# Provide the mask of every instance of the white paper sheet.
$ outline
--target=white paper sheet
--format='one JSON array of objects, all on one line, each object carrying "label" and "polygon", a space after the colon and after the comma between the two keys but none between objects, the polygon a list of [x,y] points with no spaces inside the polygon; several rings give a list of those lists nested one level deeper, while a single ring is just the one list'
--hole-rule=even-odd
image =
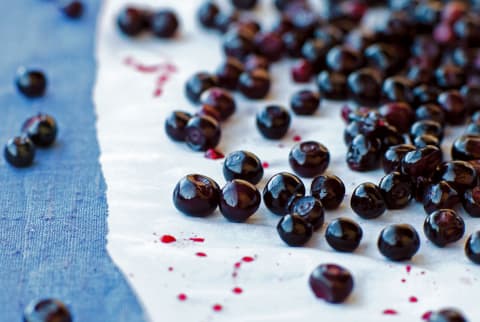
[{"label": "white paper sheet", "polygon": [[[289,135],[281,142],[284,147],[262,138],[254,126],[254,113],[267,103],[279,103],[287,106],[292,93],[300,88],[314,87],[294,85],[290,79],[289,67],[292,62],[286,61],[273,67],[273,87],[268,101],[254,102],[237,96],[238,112],[224,125],[220,150],[226,154],[239,149],[251,150],[270,165],[259,188],[263,187],[269,177],[280,171],[290,171],[287,158],[295,135],[301,136],[303,140],[316,140],[326,145],[331,152],[331,162],[328,172],[340,176],[346,184],[347,195],[341,209],[327,213],[326,223],[340,216],[350,217],[361,223],[365,238],[355,254],[343,254],[332,251],[324,239],[324,229],[317,233],[306,248],[289,248],[279,239],[275,228],[279,218],[263,207],[245,224],[228,223],[218,212],[210,218],[198,219],[186,217],[174,209],[171,197],[176,182],[186,173],[198,173],[210,176],[223,186],[222,160],[210,160],[180,144],[172,143],[164,133],[164,119],[172,110],[181,109],[194,112],[195,108],[184,98],[184,83],[191,74],[200,70],[213,71],[222,60],[218,34],[201,31],[195,21],[195,11],[202,0],[176,0],[134,1],[154,7],[171,7],[177,11],[182,21],[181,36],[176,41],[164,41],[147,37],[133,40],[121,36],[114,25],[116,14],[123,5],[133,1],[112,0],[105,1],[98,32],[98,76],[95,92],[102,166],[108,186],[109,222],[108,250],[139,296],[152,321],[190,321],[201,322],[224,321],[263,321],[280,322],[303,321],[419,321],[426,311],[453,306],[465,311],[471,321],[480,321],[477,297],[480,293],[479,268],[469,263],[463,253],[464,240],[441,250],[427,241],[423,234],[424,211],[418,204],[401,211],[389,211],[379,219],[366,221],[356,216],[349,207],[349,196],[357,184],[367,181],[378,182],[383,172],[355,173],[349,170],[344,162],[346,149],[342,141],[343,124],[339,116],[341,104],[324,103],[314,117],[294,117]],[[351,270],[355,280],[354,293],[344,305],[329,305],[314,297],[308,286],[308,276],[317,265],[331,262],[340,264]],[[389,223],[411,223],[418,229],[422,242],[421,249],[412,262],[394,263],[385,260],[378,252],[376,243],[380,230]],[[129,57],[148,66],[171,62],[179,69],[164,84],[161,97],[153,97],[161,72],[141,73],[124,61]],[[274,13],[269,1],[257,12],[267,23],[273,21]],[[467,225],[467,233],[480,229],[480,222],[464,215]],[[176,236],[177,242],[165,245],[158,240],[165,234]],[[191,236],[205,238],[203,243],[190,241]],[[240,261],[245,256],[255,257],[253,263]],[[455,137],[454,131],[450,129],[446,145]],[[399,314],[386,316],[382,311],[391,309]],[[242,287],[242,295],[231,292],[234,287]],[[176,297],[183,292],[188,299],[182,302]],[[214,304],[222,305],[222,312],[213,311]],[[236,262],[242,263],[240,269],[233,269]],[[197,252],[205,252],[206,257],[195,256]],[[419,300],[415,303],[409,302],[412,295]],[[304,180],[308,191],[311,180]],[[411,271],[407,273],[407,265],[412,265]]]}]

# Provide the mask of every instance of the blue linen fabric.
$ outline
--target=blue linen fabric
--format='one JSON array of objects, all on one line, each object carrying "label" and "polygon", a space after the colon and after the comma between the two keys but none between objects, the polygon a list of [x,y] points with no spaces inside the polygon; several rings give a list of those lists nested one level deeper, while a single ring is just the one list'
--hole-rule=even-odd
[{"label": "blue linen fabric", "polygon": [[[106,251],[107,215],[106,186],[99,162],[99,148],[96,137],[95,115],[92,97],[96,68],[94,57],[95,31],[100,1],[84,1],[87,6],[85,16],[77,21],[68,19],[59,12],[54,1],[38,0],[19,0],[15,1],[0,1],[0,88],[0,144],[20,133],[20,128],[25,119],[41,111],[55,117],[59,124],[59,140],[51,150],[37,150],[36,163],[29,169],[14,169],[1,156],[0,164],[0,322],[21,321],[23,309],[30,301],[48,297],[58,298],[69,306],[76,322],[115,321],[146,321],[142,307],[123,276],[115,266]],[[22,97],[15,88],[13,80],[18,66],[39,67],[47,73],[49,83],[45,98],[30,100]]]}]

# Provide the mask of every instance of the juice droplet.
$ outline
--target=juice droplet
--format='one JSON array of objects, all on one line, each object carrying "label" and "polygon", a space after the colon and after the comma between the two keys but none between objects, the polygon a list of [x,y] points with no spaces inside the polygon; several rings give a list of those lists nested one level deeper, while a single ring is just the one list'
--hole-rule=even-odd
[{"label": "juice droplet", "polygon": [[164,243],[169,244],[167,243],[172,243],[176,241],[176,238],[174,236],[170,235],[163,235],[160,239],[161,242]]}]

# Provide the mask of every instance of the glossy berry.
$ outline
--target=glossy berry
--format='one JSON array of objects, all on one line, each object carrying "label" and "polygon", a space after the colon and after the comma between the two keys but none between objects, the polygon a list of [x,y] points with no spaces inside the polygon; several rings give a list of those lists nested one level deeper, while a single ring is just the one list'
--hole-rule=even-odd
[{"label": "glossy berry", "polygon": [[243,10],[249,10],[253,9],[256,5],[257,4],[257,0],[231,0],[231,2],[235,8]]},{"label": "glossy berry", "polygon": [[324,300],[329,303],[340,303],[345,301],[352,292],[354,285],[353,277],[348,270],[338,265],[332,264],[324,264],[317,267],[310,275],[309,282],[311,288],[316,297]]},{"label": "glossy berry", "polygon": [[230,57],[234,57],[238,59],[243,60],[250,54],[254,52],[255,48],[254,39],[254,33],[250,30],[246,28],[236,28],[228,31],[223,40],[223,50],[226,55]]},{"label": "glossy berry", "polygon": [[466,318],[457,310],[453,309],[443,309],[441,310],[436,312],[432,312],[427,322],[467,322]]},{"label": "glossy berry", "polygon": [[282,37],[278,34],[274,32],[266,32],[264,33],[257,33],[254,40],[256,47],[256,51],[261,55],[267,58],[271,62],[277,61],[283,57],[285,50],[284,43]]},{"label": "glossy berry", "polygon": [[379,187],[372,183],[367,182],[361,184],[356,187],[352,194],[350,203],[352,209],[356,214],[365,219],[372,219],[376,218],[380,216],[385,212],[386,208],[386,204]]},{"label": "glossy berry", "polygon": [[262,55],[254,54],[250,54],[244,59],[244,63],[245,71],[248,71],[246,72],[252,71],[256,69],[261,69],[267,71],[270,69],[271,62],[268,58]]},{"label": "glossy berry", "polygon": [[17,73],[15,82],[18,90],[25,96],[29,98],[35,98],[39,97],[44,96],[47,86],[47,79],[45,75],[42,71],[36,70],[31,70],[23,68],[20,68]]},{"label": "glossy berry", "polygon": [[369,66],[379,69],[384,75],[390,75],[399,69],[401,53],[393,46],[386,44],[377,43],[370,46],[365,49],[364,54],[366,60]]},{"label": "glossy berry", "polygon": [[363,236],[363,232],[360,226],[354,221],[348,218],[338,218],[331,222],[326,229],[325,236],[328,243],[332,248],[338,251],[345,252],[351,252],[355,251],[358,247],[360,243]]},{"label": "glossy berry", "polygon": [[233,90],[237,88],[238,83],[240,76],[244,71],[244,67],[241,61],[237,59],[232,57],[228,57],[225,62],[218,67],[215,73],[218,85],[219,86],[226,89]]},{"label": "glossy berry", "polygon": [[402,261],[409,260],[416,254],[420,247],[420,239],[416,230],[411,226],[407,224],[397,224],[386,227],[382,230],[379,237],[377,245],[382,255],[393,261]]},{"label": "glossy berry", "polygon": [[319,199],[312,196],[304,196],[293,199],[293,200],[290,206],[290,212],[293,214],[298,215],[305,219],[309,223],[310,223],[315,231],[321,228],[324,222],[324,209],[322,204]]},{"label": "glossy berry", "polygon": [[436,103],[437,101],[438,96],[441,92],[440,89],[435,86],[431,85],[423,84],[414,88],[413,91],[415,104],[419,105],[429,103]]},{"label": "glossy berry", "polygon": [[117,25],[121,32],[126,35],[132,37],[137,36],[144,31],[147,25],[147,18],[143,10],[133,7],[124,7],[120,12],[117,17]]},{"label": "glossy berry", "polygon": [[229,181],[236,179],[241,179],[249,182],[253,184],[257,184],[262,179],[264,172],[260,159],[254,154],[250,152],[246,151],[236,151],[229,154],[226,158],[223,167],[223,173],[226,180]]},{"label": "glossy berry", "polygon": [[428,215],[424,223],[424,232],[426,236],[431,242],[440,247],[444,247],[448,244],[453,243],[459,240],[463,237],[465,230],[465,224],[463,220],[454,210],[446,209],[440,209]]},{"label": "glossy berry", "polygon": [[222,34],[226,33],[238,23],[240,18],[240,13],[237,11],[232,11],[228,13],[225,13],[221,12],[215,16],[215,29],[216,30]]},{"label": "glossy berry", "polygon": [[377,104],[380,98],[381,86],[382,80],[380,74],[376,70],[368,68],[364,68],[356,71],[352,73],[348,76],[347,83],[349,94],[352,99],[359,104],[369,106]]},{"label": "glossy berry", "polygon": [[263,199],[266,207],[273,213],[277,215],[284,215],[289,213],[289,208],[292,201],[296,197],[305,195],[305,187],[302,181],[295,175],[286,172],[282,172],[272,176],[266,185],[263,191]]},{"label": "glossy berry", "polygon": [[412,198],[412,194],[413,195],[411,182],[408,177],[403,176],[400,172],[391,172],[382,178],[379,184],[379,187],[386,205],[387,209],[401,209],[407,206]]},{"label": "glossy berry", "polygon": [[54,144],[57,135],[58,129],[57,124],[54,118],[46,114],[39,114],[35,116],[30,118],[24,123],[22,127],[22,131],[36,146],[41,147],[48,147]]},{"label": "glossy berry", "polygon": [[473,217],[480,217],[480,186],[477,186],[471,189],[467,189],[464,193],[462,201],[463,205],[464,208],[469,215]]},{"label": "glossy berry", "polygon": [[320,200],[325,208],[325,209],[330,210],[337,209],[343,201],[345,194],[345,185],[339,177],[332,175],[321,175],[314,178],[311,184],[311,195]]},{"label": "glossy berry", "polygon": [[234,180],[227,182],[220,193],[219,208],[224,217],[233,222],[244,222],[252,215],[256,212],[261,202],[261,195],[257,188],[252,184],[246,181],[239,179],[234,179]]},{"label": "glossy berry", "polygon": [[388,78],[383,82],[382,89],[382,93],[385,100],[389,102],[398,102],[411,103],[414,101],[413,88],[413,84],[408,78],[401,76],[394,76]]},{"label": "glossy berry", "polygon": [[217,86],[217,78],[208,73],[204,72],[200,72],[191,76],[187,81],[185,85],[185,92],[186,96],[192,103],[197,104],[200,102],[201,95],[207,90],[213,87]]},{"label": "glossy berry", "polygon": [[219,88],[212,88],[202,93],[200,100],[201,105],[207,105],[212,107],[219,112],[221,120],[225,120],[229,118],[235,112],[236,108],[236,104],[234,99],[232,95],[227,91],[223,89]]},{"label": "glossy berry", "polygon": [[248,72],[242,73],[239,79],[238,90],[246,97],[252,99],[261,99],[265,98],[268,94],[270,90],[271,82],[270,77],[268,71],[261,69],[255,69]]},{"label": "glossy berry", "polygon": [[424,208],[427,213],[431,213],[437,210],[444,209],[454,209],[460,201],[460,196],[456,190],[448,183],[445,181],[441,181],[435,184],[431,184],[425,191],[423,199]]},{"label": "glossy berry", "polygon": [[466,161],[455,161],[451,161],[445,162],[438,166],[434,174],[434,181],[440,181],[442,180],[448,183],[458,191],[461,192],[469,188],[472,188],[476,186],[478,181],[478,175],[473,165],[467,162]]},{"label": "glossy berry", "polygon": [[176,141],[181,142],[185,141],[185,128],[188,122],[192,117],[189,113],[181,111],[174,111],[166,118],[164,127],[166,133],[172,140]]},{"label": "glossy berry", "polygon": [[296,174],[302,177],[314,177],[323,173],[328,167],[330,160],[330,154],[327,148],[323,145],[314,141],[307,141],[295,145],[290,152],[289,157],[289,164]]},{"label": "glossy berry", "polygon": [[163,38],[170,38],[174,37],[179,27],[179,22],[177,17],[175,13],[171,10],[167,9],[163,9],[153,14],[150,18],[150,27],[152,32],[156,37]]},{"label": "glossy berry", "polygon": [[195,116],[190,119],[187,124],[185,128],[185,141],[190,148],[195,151],[205,151],[209,149],[214,148],[218,145],[221,137],[221,130],[220,126],[217,121],[210,117],[206,116]]},{"label": "glossy berry", "polygon": [[467,161],[476,160],[480,159],[480,135],[466,135],[458,138],[453,142],[451,150],[451,155],[454,160],[460,160]]},{"label": "glossy berry", "polygon": [[256,117],[256,121],[257,127],[260,132],[265,138],[269,139],[276,140],[280,139],[285,136],[288,130],[290,125],[291,119],[290,115],[286,109],[280,106],[275,105],[271,105],[266,107],[259,112]]},{"label": "glossy berry", "polygon": [[291,73],[292,78],[294,82],[299,83],[308,83],[314,74],[314,71],[312,65],[308,61],[304,59],[300,59],[292,66]]},{"label": "glossy berry", "polygon": [[327,99],[338,100],[345,100],[347,97],[347,77],[343,74],[335,72],[325,70],[318,75],[316,79],[316,83],[320,93]]},{"label": "glossy berry", "polygon": [[277,231],[280,237],[287,245],[292,246],[301,246],[307,243],[311,239],[313,232],[313,228],[311,224],[305,219],[299,215],[295,214],[289,214],[282,217],[279,222],[277,226]]},{"label": "glossy berry", "polygon": [[298,115],[310,115],[314,114],[319,107],[320,103],[320,96],[319,94],[309,90],[301,90],[301,91],[294,93],[290,101],[290,106],[293,112]]},{"label": "glossy berry", "polygon": [[326,57],[326,63],[328,68],[333,71],[341,73],[347,75],[362,66],[362,59],[360,54],[354,50],[346,46],[338,46],[331,48]]},{"label": "glossy berry", "polygon": [[4,156],[8,163],[15,167],[21,168],[30,166],[33,163],[35,155],[35,147],[32,141],[27,137],[16,137],[9,140],[5,146],[4,151]]},{"label": "glossy berry", "polygon": [[446,120],[445,119],[445,113],[442,108],[438,105],[434,103],[427,103],[417,107],[415,111],[415,117],[416,121],[420,121],[427,120],[438,122],[440,124],[445,124]]},{"label": "glossy berry", "polygon": [[414,138],[413,142],[412,143],[418,148],[423,148],[429,145],[433,146],[440,147],[441,144],[438,138],[432,135],[426,134],[419,136]]},{"label": "glossy berry", "polygon": [[381,115],[385,118],[388,123],[393,126],[401,133],[408,132],[415,119],[415,115],[413,110],[409,104],[402,102],[393,102],[385,104],[381,107],[379,111]]},{"label": "glossy berry", "polygon": [[324,41],[320,39],[313,39],[315,40],[310,40],[305,43],[302,48],[302,57],[308,61],[312,66],[315,72],[319,72],[321,70],[325,67],[325,60],[329,49],[329,45]]},{"label": "glossy berry", "polygon": [[64,14],[68,17],[74,19],[80,18],[83,14],[84,10],[84,6],[83,2],[75,0],[64,0],[59,2],[59,8],[63,14]]},{"label": "glossy berry", "polygon": [[460,92],[454,90],[443,92],[438,98],[438,102],[441,107],[445,113],[447,123],[454,125],[459,125],[464,123],[467,115],[467,110],[464,99]]},{"label": "glossy berry", "polygon": [[421,148],[413,151],[407,152],[404,156],[401,163],[402,170],[401,172],[406,175],[414,177],[429,177],[435,170],[437,166],[441,164],[443,158],[442,152],[438,147],[430,146],[426,146],[425,148]]},{"label": "glossy berry", "polygon": [[372,137],[372,138],[362,134],[358,134],[358,135],[354,137],[348,148],[346,159],[349,168],[355,171],[369,171],[374,170],[378,167],[380,163],[381,153],[381,143],[379,139]]},{"label": "glossy berry", "polygon": [[473,263],[480,264],[480,231],[478,231],[474,233],[467,239],[467,241],[465,245],[465,252],[467,256]]},{"label": "glossy berry", "polygon": [[459,89],[465,82],[465,76],[464,72],[461,68],[457,66],[452,64],[447,64],[449,65],[444,65],[435,70],[435,76],[436,82],[439,87],[443,89]]},{"label": "glossy berry", "polygon": [[204,217],[213,213],[217,207],[219,203],[220,189],[217,183],[209,177],[197,174],[190,174],[180,179],[180,180],[175,187],[173,194],[173,201],[176,208],[181,212],[189,216],[196,217]]},{"label": "glossy berry", "polygon": [[414,123],[410,129],[410,136],[413,141],[416,137],[418,137],[424,135],[431,135],[437,137],[440,142],[443,138],[444,134],[444,128],[440,123],[430,120],[421,120],[423,121],[418,121]]},{"label": "glossy berry", "polygon": [[392,146],[387,149],[384,154],[382,160],[382,165],[385,173],[389,173],[395,171],[401,171],[401,163],[403,158],[408,152],[415,151],[415,146],[408,144],[402,144],[400,145]]},{"label": "glossy berry", "polygon": [[[282,35],[282,39],[284,44],[285,50],[289,57],[294,58],[296,58],[301,57],[302,53],[302,48],[305,43],[307,38],[305,34],[299,31],[295,30],[291,30]],[[308,61],[305,62],[309,63]]]},{"label": "glossy berry", "polygon": [[65,304],[55,299],[45,299],[37,302],[33,302],[28,305],[25,309],[23,316],[23,322],[72,322],[73,320],[71,314]]}]

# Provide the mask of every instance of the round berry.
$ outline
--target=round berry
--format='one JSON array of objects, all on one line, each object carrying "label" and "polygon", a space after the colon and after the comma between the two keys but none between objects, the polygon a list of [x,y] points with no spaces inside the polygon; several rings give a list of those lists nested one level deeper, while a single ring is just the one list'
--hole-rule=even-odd
[{"label": "round berry", "polygon": [[163,38],[170,38],[174,37],[176,33],[179,26],[179,21],[174,11],[168,9],[164,9],[157,12],[153,14],[150,18],[150,26],[153,33],[156,37]]},{"label": "round berry", "polygon": [[443,309],[441,310],[436,312],[432,312],[427,322],[467,322],[467,320],[458,310],[452,309]]},{"label": "round berry", "polygon": [[356,214],[365,219],[371,219],[376,218],[380,216],[385,212],[386,208],[386,204],[379,187],[372,183],[366,182],[368,183],[363,183],[356,187],[352,194],[351,199],[351,205],[352,209]]},{"label": "round berry", "polygon": [[273,213],[279,215],[284,215],[289,213],[289,208],[291,203],[296,196],[305,196],[305,187],[302,181],[296,176],[287,172],[281,172],[271,177],[264,189],[263,194],[263,199],[266,207]]},{"label": "round berry", "polygon": [[290,101],[290,106],[293,112],[297,115],[310,115],[314,114],[319,107],[320,103],[320,94],[316,93],[309,90],[303,90],[295,93],[292,97]]},{"label": "round berry", "polygon": [[16,78],[16,85],[18,89],[21,93],[27,97],[31,98],[35,98],[39,97],[44,96],[47,86],[47,79],[45,75],[42,71],[36,70],[30,70],[22,67],[18,70]]},{"label": "round berry", "polygon": [[185,85],[185,93],[187,97],[192,103],[197,104],[200,102],[201,96],[205,91],[213,87],[217,86],[217,78],[208,73],[204,72],[200,72],[191,76],[187,81]]},{"label": "round berry", "polygon": [[63,14],[64,13],[67,17],[74,19],[80,18],[83,14],[84,10],[84,6],[83,2],[76,0],[62,0],[61,2],[60,0],[59,8]]},{"label": "round berry", "polygon": [[453,142],[451,150],[452,158],[455,160],[460,160],[467,161],[476,160],[480,159],[480,135],[466,135],[460,137]]},{"label": "round berry", "polygon": [[205,217],[213,213],[217,207],[219,203],[220,189],[217,183],[209,177],[198,174],[190,174],[180,179],[176,186],[173,193],[173,201],[176,208],[183,213],[189,216],[196,217]]},{"label": "round berry", "polygon": [[220,120],[226,120],[232,115],[233,115],[236,109],[236,104],[234,99],[232,95],[227,91],[223,89],[219,88],[210,88],[201,95],[200,102],[201,104],[210,106],[217,110],[220,116]]},{"label": "round berry", "polygon": [[147,18],[144,11],[134,7],[124,7],[120,12],[117,17],[117,25],[121,32],[126,35],[132,37],[138,36],[139,34],[143,32],[148,24],[147,22]]},{"label": "round berry", "polygon": [[378,241],[378,248],[382,255],[393,261],[402,261],[409,260],[418,252],[420,245],[420,239],[415,229],[411,226],[407,224],[399,224],[395,225],[392,225],[385,228],[381,231]]},{"label": "round berry", "polygon": [[476,186],[475,188],[469,189],[466,190],[463,196],[462,202],[465,210],[470,216],[478,218],[480,217],[480,186]]},{"label": "round berry", "polygon": [[284,108],[280,106],[275,105],[271,105],[266,107],[259,112],[256,117],[256,121],[257,127],[263,136],[268,139],[276,140],[280,139],[284,137],[288,131],[290,125],[291,119],[289,112]]},{"label": "round berry", "polygon": [[30,118],[23,124],[22,128],[22,132],[29,137],[29,138],[36,146],[43,147],[48,147],[54,144],[57,136],[58,129],[57,124],[54,118],[46,114],[37,114],[39,115]]},{"label": "round berry", "polygon": [[461,239],[465,232],[465,224],[463,220],[455,211],[448,209],[442,209],[432,213],[426,217],[424,224],[424,232],[426,236],[431,242],[440,247],[444,247],[448,244],[453,243]]},{"label": "round berry", "polygon": [[332,221],[327,227],[325,235],[327,241],[330,246],[334,249],[341,252],[351,252],[355,251],[358,247],[360,243],[363,236],[363,232],[360,226],[354,221],[350,219],[346,218],[339,218]]},{"label": "round berry", "polygon": [[382,160],[382,165],[385,173],[389,173],[395,171],[401,171],[401,162],[403,158],[408,152],[415,151],[415,146],[408,144],[402,144],[400,145],[392,146],[387,149],[384,154]]},{"label": "round berry", "polygon": [[280,237],[287,245],[292,246],[301,246],[307,243],[311,239],[313,232],[313,228],[311,224],[305,219],[299,215],[295,214],[289,214],[282,217],[279,222],[277,226],[277,231]]},{"label": "round berry", "polygon": [[235,222],[244,222],[252,215],[256,212],[261,202],[261,195],[257,188],[252,184],[246,181],[238,179],[231,180],[223,188],[220,195],[219,206],[222,215],[230,221]]},{"label": "round berry", "polygon": [[225,62],[220,65],[216,71],[215,75],[218,82],[218,86],[231,90],[236,90],[240,76],[244,71],[244,67],[241,61],[237,59],[232,57],[228,57]]},{"label": "round berry", "polygon": [[223,173],[226,180],[229,181],[236,179],[241,179],[249,182],[253,184],[257,184],[262,179],[264,172],[260,159],[254,154],[250,152],[246,151],[236,151],[229,154],[226,158],[223,167]]},{"label": "round berry", "polygon": [[428,214],[441,209],[454,209],[460,201],[460,197],[458,193],[450,184],[445,181],[440,181],[439,183],[433,184],[427,187],[424,193],[423,201],[424,209]]},{"label": "round berry", "polygon": [[192,150],[197,151],[205,151],[209,149],[214,148],[218,145],[221,137],[221,129],[218,122],[212,118],[207,116],[195,116],[190,119],[187,124],[185,128],[185,140],[187,144]]},{"label": "round berry", "polygon": [[294,199],[293,200],[290,206],[291,213],[298,215],[305,219],[309,223],[310,223],[315,231],[321,228],[324,222],[324,209],[322,203],[316,198],[312,196],[300,196]]},{"label": "round berry", "polygon": [[401,209],[406,207],[412,198],[413,195],[411,182],[408,177],[404,176],[398,172],[391,172],[382,178],[379,184],[379,187],[388,209]]},{"label": "round berry", "polygon": [[25,309],[23,316],[23,321],[26,322],[71,322],[73,321],[71,314],[65,304],[55,299],[45,299],[37,302],[33,302],[28,305]]},{"label": "round berry", "polygon": [[295,173],[302,177],[314,177],[323,173],[328,167],[330,160],[330,155],[328,149],[323,145],[314,141],[307,141],[295,145],[290,152],[289,157],[289,162],[291,167]]},{"label": "round berry", "polygon": [[252,99],[261,99],[265,98],[268,94],[270,90],[271,82],[270,77],[268,71],[261,69],[255,69],[250,71],[245,72],[240,75],[238,87],[239,91],[246,97]]},{"label": "round berry", "polygon": [[332,264],[324,264],[317,267],[310,275],[309,282],[311,288],[316,297],[324,300],[329,303],[340,303],[345,301],[352,292],[354,284],[353,278],[350,272],[346,269],[338,265]]},{"label": "round berry", "polygon": [[176,141],[181,142],[185,141],[186,132],[185,134],[185,128],[189,121],[192,117],[189,113],[182,111],[174,111],[166,118],[164,127],[166,133],[172,140]]},{"label": "round berry", "polygon": [[197,18],[201,25],[206,28],[208,29],[212,29],[216,26],[215,22],[217,17],[220,12],[220,8],[214,2],[208,1],[209,2],[204,2],[199,8],[197,11]]},{"label": "round berry", "polygon": [[231,0],[232,3],[235,8],[242,10],[249,10],[253,9],[256,5],[257,4],[257,0]]},{"label": "round berry", "polygon": [[311,194],[322,202],[323,206],[328,210],[333,210],[338,208],[342,202],[344,198],[345,194],[345,186],[343,182],[339,177],[332,175],[321,175],[314,178],[311,184]]},{"label": "round berry", "polygon": [[32,141],[27,137],[21,136],[23,137],[16,137],[8,141],[4,149],[4,156],[8,163],[15,167],[21,168],[30,166],[33,163],[35,155],[35,147]]},{"label": "round berry", "polygon": [[480,264],[480,231],[478,231],[469,236],[465,245],[465,252],[467,256],[473,263]]}]

